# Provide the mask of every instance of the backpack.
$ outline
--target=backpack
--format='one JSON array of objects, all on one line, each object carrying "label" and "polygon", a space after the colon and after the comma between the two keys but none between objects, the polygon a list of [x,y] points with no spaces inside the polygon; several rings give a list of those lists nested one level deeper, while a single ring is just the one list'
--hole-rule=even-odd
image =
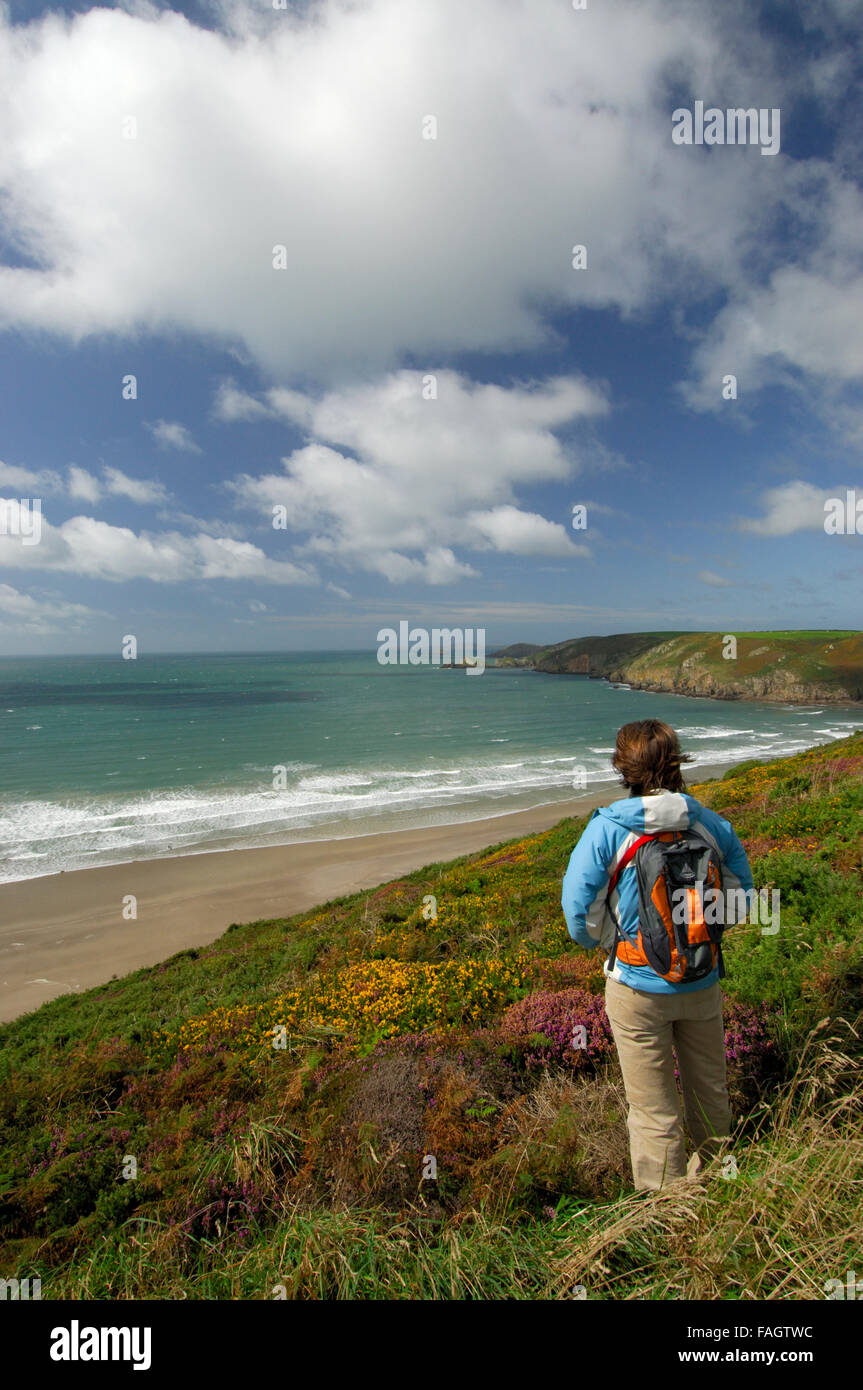
[{"label": "backpack", "polygon": [[696,830],[667,831],[639,837],[626,851],[609,878],[609,898],[623,871],[634,859],[638,885],[639,915],[636,945],[623,936],[617,923],[608,968],[610,974],[617,958],[628,965],[649,966],[668,983],[681,984],[704,978],[718,964],[720,979],[725,973],[720,943],[725,923],[717,919],[724,914],[712,911],[705,921],[704,894],[709,888],[721,891],[721,859],[714,845]]}]

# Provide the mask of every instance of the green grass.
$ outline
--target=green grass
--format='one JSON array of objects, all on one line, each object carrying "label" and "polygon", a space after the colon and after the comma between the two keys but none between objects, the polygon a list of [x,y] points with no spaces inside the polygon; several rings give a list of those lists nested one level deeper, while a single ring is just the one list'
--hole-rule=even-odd
[{"label": "green grass", "polygon": [[746,630],[731,634],[741,638],[746,637],[783,640],[788,639],[811,639],[825,641],[860,635],[858,630]]},{"label": "green grass", "polygon": [[[727,936],[726,1023],[753,1051],[738,1050],[729,1072],[737,1122],[734,1180],[719,1175],[680,1194],[631,1194],[622,1082],[612,1051],[539,1066],[548,1036],[514,1032],[509,1011],[529,993],[560,1009],[602,991],[601,961],[569,942],[559,908],[561,876],[584,821],[564,820],[550,831],[417,872],[291,918],[234,926],[214,943],[77,996],[65,995],[0,1030],[0,1276],[41,1277],[43,1298],[569,1297],[580,1283],[592,1298],[820,1298],[819,1285],[853,1267],[863,1187],[860,1018],[863,989],[863,734],[776,762],[743,764],[695,793],[736,825],[749,853],[757,886],[781,892],[781,929],[775,936],[743,923]],[[438,901],[436,918],[423,912],[430,894]]]}]

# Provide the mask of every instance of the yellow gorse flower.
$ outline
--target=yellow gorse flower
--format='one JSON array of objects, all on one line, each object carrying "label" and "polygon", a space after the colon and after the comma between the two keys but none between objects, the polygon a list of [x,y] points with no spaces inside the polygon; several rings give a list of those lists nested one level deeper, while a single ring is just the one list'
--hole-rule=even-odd
[{"label": "yellow gorse flower", "polygon": [[404,1032],[455,1027],[496,1013],[525,985],[533,955],[523,947],[507,959],[460,959],[437,964],[386,959],[357,962],[315,980],[309,987],[289,991],[259,1004],[216,1009],[184,1022],[176,1034],[164,1034],[164,1042],[181,1050],[226,1038],[256,1048],[271,1045],[274,1028],[284,1028],[289,1036],[319,1029],[353,1034],[356,1038],[387,1037]]}]

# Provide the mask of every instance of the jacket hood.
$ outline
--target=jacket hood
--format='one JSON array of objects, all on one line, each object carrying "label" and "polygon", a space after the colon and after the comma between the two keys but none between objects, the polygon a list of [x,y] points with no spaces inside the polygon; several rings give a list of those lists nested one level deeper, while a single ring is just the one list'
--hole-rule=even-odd
[{"label": "jacket hood", "polygon": [[655,794],[624,798],[598,810],[597,814],[625,828],[627,832],[650,833],[665,830],[682,830],[690,828],[698,819],[702,808],[696,800],[686,794],[663,791]]}]

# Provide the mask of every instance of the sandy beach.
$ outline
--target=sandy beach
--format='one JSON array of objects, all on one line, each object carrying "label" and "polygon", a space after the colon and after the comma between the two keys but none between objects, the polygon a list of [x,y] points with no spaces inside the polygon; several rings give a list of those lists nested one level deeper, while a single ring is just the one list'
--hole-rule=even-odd
[{"label": "sandy beach", "polygon": [[[291,915],[336,897],[372,887],[427,864],[444,861],[553,826],[566,816],[577,816],[617,798],[618,790],[607,785],[603,790],[569,800],[462,823],[300,843],[261,849],[242,849],[128,863],[49,875],[0,885],[0,1021],[10,1020],[65,992],[79,992],[144,966],[156,964],[178,951],[204,945],[221,935],[229,925]],[[130,894],[136,898],[137,919],[123,918],[124,902]],[[701,782],[721,772],[721,768],[699,768]]]},{"label": "sandy beach", "polygon": [[[156,964],[180,950],[201,946],[220,936],[231,923],[286,916],[339,896],[379,884],[430,863],[449,860],[506,840],[546,829],[567,816],[581,814],[612,799],[607,787],[603,793],[466,823],[302,843],[263,849],[244,849],[130,863],[51,875],[0,885],[0,1022],[12,1019],[67,991],[76,993],[143,966]],[[128,894],[137,899],[137,920],[123,919],[123,904]]]}]

